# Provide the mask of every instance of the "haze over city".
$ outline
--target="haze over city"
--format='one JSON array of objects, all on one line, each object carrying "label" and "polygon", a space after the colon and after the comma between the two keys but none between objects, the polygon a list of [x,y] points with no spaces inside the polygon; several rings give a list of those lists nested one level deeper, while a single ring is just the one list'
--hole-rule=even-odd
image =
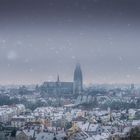
[{"label": "haze over city", "polygon": [[30,84],[39,83],[45,81],[55,81],[58,73],[61,81],[73,81],[73,74],[76,63],[80,62],[83,73],[84,84],[95,83],[140,83],[140,64],[139,60],[140,44],[139,38],[140,34],[140,22],[139,17],[140,9],[139,11],[140,2],[137,0],[81,0],[69,0],[71,1],[61,0],[16,0],[11,1],[5,0],[0,0],[0,84]]},{"label": "haze over city", "polygon": [[140,0],[0,0],[0,140],[140,140],[140,48]]}]

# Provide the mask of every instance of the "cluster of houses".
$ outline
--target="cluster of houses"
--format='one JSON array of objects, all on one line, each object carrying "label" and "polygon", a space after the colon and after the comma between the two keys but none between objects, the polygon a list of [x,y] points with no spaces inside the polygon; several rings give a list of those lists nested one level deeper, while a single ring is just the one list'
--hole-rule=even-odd
[{"label": "cluster of houses", "polygon": [[0,122],[2,122],[6,123],[10,121],[11,121],[11,120],[13,116],[21,114],[23,112],[25,112],[25,106],[22,104],[15,104],[17,105],[7,106],[9,105],[0,106]]},{"label": "cluster of houses", "polygon": [[55,139],[60,140],[64,139],[75,140],[107,140],[111,139],[114,140],[118,140],[121,138],[129,137],[130,131],[133,128],[140,125],[140,120],[134,117],[139,113],[139,109],[132,109],[120,111],[114,111],[109,109],[107,110],[103,110],[96,108],[91,111],[84,110],[76,108],[74,109],[72,105],[68,105],[63,107],[42,107],[36,108],[33,112],[25,109],[25,106],[21,104],[10,106],[0,106],[0,119],[1,123],[5,124],[5,129],[1,129],[1,133],[5,132],[3,136],[11,136],[6,134],[6,124],[10,125],[12,129],[11,131],[16,130],[15,136],[16,140],[51,140]]}]

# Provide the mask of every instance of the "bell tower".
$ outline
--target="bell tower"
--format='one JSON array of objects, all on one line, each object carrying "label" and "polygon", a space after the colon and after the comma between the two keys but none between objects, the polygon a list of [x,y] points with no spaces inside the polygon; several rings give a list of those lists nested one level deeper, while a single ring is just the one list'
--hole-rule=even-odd
[{"label": "bell tower", "polygon": [[77,62],[76,67],[74,71],[74,79],[73,92],[75,94],[81,94],[83,89],[83,77],[81,67],[79,63],[78,64]]}]

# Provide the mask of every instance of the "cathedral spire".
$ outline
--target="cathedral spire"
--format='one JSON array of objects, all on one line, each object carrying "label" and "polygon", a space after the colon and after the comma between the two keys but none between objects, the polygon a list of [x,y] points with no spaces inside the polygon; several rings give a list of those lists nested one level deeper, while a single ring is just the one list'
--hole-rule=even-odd
[{"label": "cathedral spire", "polygon": [[59,73],[57,76],[57,82],[60,82]]},{"label": "cathedral spire", "polygon": [[81,67],[79,62],[78,64],[77,62],[76,67],[74,73],[74,86],[73,91],[75,95],[76,93],[79,94],[82,92],[83,88],[83,79]]}]

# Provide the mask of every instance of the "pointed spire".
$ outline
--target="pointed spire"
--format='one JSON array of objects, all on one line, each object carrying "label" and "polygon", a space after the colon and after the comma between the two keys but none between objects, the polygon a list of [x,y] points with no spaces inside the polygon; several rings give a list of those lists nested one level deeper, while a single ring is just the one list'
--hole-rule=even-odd
[{"label": "pointed spire", "polygon": [[83,89],[83,79],[81,67],[79,62],[78,64],[77,62],[76,67],[74,71],[74,85],[73,92],[76,93],[81,93]]},{"label": "pointed spire", "polygon": [[59,73],[57,76],[57,82],[60,82]]},{"label": "pointed spire", "polygon": [[80,63],[78,62],[77,61],[76,67],[79,68],[81,67]]},{"label": "pointed spire", "polygon": [[81,81],[82,83],[82,72],[81,68],[80,63],[77,63],[76,66],[74,73],[74,81]]}]

